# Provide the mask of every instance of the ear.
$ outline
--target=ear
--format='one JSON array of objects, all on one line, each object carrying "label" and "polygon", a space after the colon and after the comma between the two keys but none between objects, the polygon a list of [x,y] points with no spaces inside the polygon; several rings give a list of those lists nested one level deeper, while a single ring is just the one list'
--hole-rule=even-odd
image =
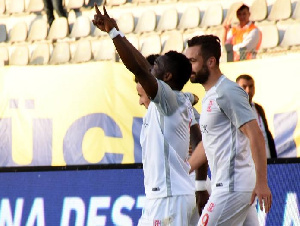
[{"label": "ear", "polygon": [[172,78],[172,73],[168,72],[164,74],[163,81],[166,82],[170,81]]},{"label": "ear", "polygon": [[210,68],[214,67],[216,64],[216,59],[214,57],[210,57],[207,61],[207,67]]}]

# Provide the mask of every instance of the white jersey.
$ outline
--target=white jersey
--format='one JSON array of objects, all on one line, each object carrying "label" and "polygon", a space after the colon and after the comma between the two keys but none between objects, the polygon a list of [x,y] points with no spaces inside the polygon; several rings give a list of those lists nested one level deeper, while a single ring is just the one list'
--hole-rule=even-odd
[{"label": "white jersey", "polygon": [[239,130],[241,126],[250,121],[256,119],[249,103],[247,93],[240,87],[236,83],[231,81],[222,75],[219,79],[216,85],[206,92],[202,102],[202,111],[200,121],[200,126],[202,134],[203,143],[211,172],[211,181],[212,191],[252,191],[255,185],[256,175],[248,138]]},{"label": "white jersey", "polygon": [[196,123],[194,118],[191,104],[189,99],[181,92],[172,90],[167,84],[160,80],[157,80],[158,84],[158,89],[156,97],[150,102],[147,113],[143,119],[143,124],[141,132],[140,140],[142,148],[143,157],[142,158],[144,174],[144,182],[146,197],[150,199],[157,198],[168,197],[178,195],[194,195],[194,181],[190,180],[189,173],[190,167],[187,161],[189,144],[190,138],[189,129],[192,124]]}]

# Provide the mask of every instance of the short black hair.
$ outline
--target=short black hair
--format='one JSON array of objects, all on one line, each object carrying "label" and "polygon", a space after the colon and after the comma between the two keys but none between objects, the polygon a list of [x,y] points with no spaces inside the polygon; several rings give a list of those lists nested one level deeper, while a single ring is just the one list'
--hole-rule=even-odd
[{"label": "short black hair", "polygon": [[238,8],[236,12],[238,13],[239,12],[245,9],[247,9],[249,12],[250,10],[249,6],[248,6],[244,4],[242,5]]},{"label": "short black hair", "polygon": [[175,83],[178,90],[182,90],[185,84],[189,81],[191,73],[192,73],[192,66],[188,58],[183,54],[176,51],[170,51],[164,54],[168,57],[167,58],[168,65],[166,68],[166,72],[168,72],[172,73],[172,78],[174,79],[174,83]]},{"label": "short black hair", "polygon": [[219,65],[219,63],[221,55],[221,42],[219,38],[219,37],[212,35],[203,35],[199,36],[195,36],[189,40],[187,42],[189,47],[197,46],[197,45],[201,46],[201,51],[204,61],[208,60],[208,58],[213,57],[216,59],[216,64]]},{"label": "short black hair", "polygon": [[237,82],[241,79],[244,79],[248,81],[253,80],[254,82],[254,80],[250,75],[246,74],[242,74],[240,75],[236,78],[236,82]]},{"label": "short black hair", "polygon": [[150,64],[151,65],[153,66],[155,61],[160,55],[161,54],[151,54],[147,56],[146,59]]}]

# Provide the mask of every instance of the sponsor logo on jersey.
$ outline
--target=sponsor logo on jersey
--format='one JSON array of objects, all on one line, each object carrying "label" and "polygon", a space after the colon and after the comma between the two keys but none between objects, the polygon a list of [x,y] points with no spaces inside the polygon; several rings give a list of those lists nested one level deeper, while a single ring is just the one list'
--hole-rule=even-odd
[{"label": "sponsor logo on jersey", "polygon": [[207,134],[208,133],[207,126],[208,125],[204,125],[202,124],[201,123],[200,128],[202,134]]},{"label": "sponsor logo on jersey", "polygon": [[216,183],[216,187],[222,187],[224,185],[221,183]]},{"label": "sponsor logo on jersey", "polygon": [[207,209],[208,212],[212,212],[215,205],[214,203],[210,203]]},{"label": "sponsor logo on jersey", "polygon": [[213,110],[211,108],[213,104],[213,100],[210,100],[207,108],[207,112],[211,112]]},{"label": "sponsor logo on jersey", "polygon": [[158,187],[154,188],[152,188],[152,191],[160,191],[160,188]]},{"label": "sponsor logo on jersey", "polygon": [[161,221],[159,220],[154,220],[153,222],[153,226],[161,226]]}]

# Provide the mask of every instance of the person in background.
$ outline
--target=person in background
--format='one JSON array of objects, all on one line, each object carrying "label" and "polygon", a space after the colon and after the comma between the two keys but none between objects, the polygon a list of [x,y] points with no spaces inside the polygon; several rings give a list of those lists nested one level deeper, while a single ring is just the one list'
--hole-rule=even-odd
[{"label": "person in background", "polygon": [[272,202],[272,195],[268,185],[267,174],[267,162],[264,139],[261,131],[258,125],[253,111],[249,104],[247,93],[234,82],[226,78],[222,73],[219,67],[221,52],[221,41],[217,36],[211,35],[203,35],[194,37],[188,41],[188,47],[185,54],[192,64],[192,73],[189,80],[194,83],[199,83],[205,88],[205,95],[202,101],[202,108],[200,120],[200,124],[202,140],[196,148],[189,160],[191,166],[191,170],[196,169],[208,160],[209,167],[211,172],[211,194],[199,220],[198,225],[214,226],[217,225],[227,225],[242,226],[246,224],[255,226],[259,224],[255,206],[253,204],[257,196],[262,211],[264,207],[266,214],[270,210]]},{"label": "person in background", "polygon": [[256,54],[261,44],[262,37],[261,32],[255,25],[252,21],[249,20],[250,16],[250,8],[244,4],[237,10],[236,14],[239,21],[239,25],[231,27],[231,21],[224,21],[223,25],[224,27],[223,42],[225,46],[227,53],[227,62],[252,59],[256,58]]},{"label": "person in background", "polygon": [[196,122],[194,116],[191,103],[181,91],[183,87],[189,79],[191,71],[191,65],[188,59],[181,53],[174,51],[170,51],[161,56],[156,59],[153,68],[149,63],[145,57],[128,41],[122,32],[120,32],[114,19],[110,18],[104,6],[103,5],[104,15],[100,11],[95,3],[96,14],[94,16],[93,24],[102,31],[107,32],[112,40],[121,59],[127,69],[133,73],[150,100],[146,114],[143,119],[143,123],[141,131],[140,140],[142,148],[142,157],[144,176],[144,182],[146,198],[145,203],[139,225],[195,225],[199,217],[197,210],[195,196],[195,186],[189,175],[190,166],[187,161],[188,155],[188,149],[191,137],[193,147],[198,144],[196,139],[192,139],[194,135],[202,137],[199,128],[195,127],[195,131],[190,133],[190,130]]},{"label": "person in background", "polygon": [[47,20],[50,28],[55,18],[53,12],[54,8],[59,17],[66,17],[67,19],[67,14],[62,4],[62,0],[43,0],[44,4],[44,8],[46,12],[47,16]]},{"label": "person in background", "polygon": [[270,131],[269,132],[268,124],[266,119],[265,112],[262,106],[258,104],[253,102],[253,97],[255,94],[255,84],[254,80],[250,75],[246,74],[242,74],[236,78],[236,83],[245,90],[249,97],[249,102],[256,116],[258,124],[264,136],[265,141],[266,151],[267,158],[277,158],[277,153],[273,137]]}]

